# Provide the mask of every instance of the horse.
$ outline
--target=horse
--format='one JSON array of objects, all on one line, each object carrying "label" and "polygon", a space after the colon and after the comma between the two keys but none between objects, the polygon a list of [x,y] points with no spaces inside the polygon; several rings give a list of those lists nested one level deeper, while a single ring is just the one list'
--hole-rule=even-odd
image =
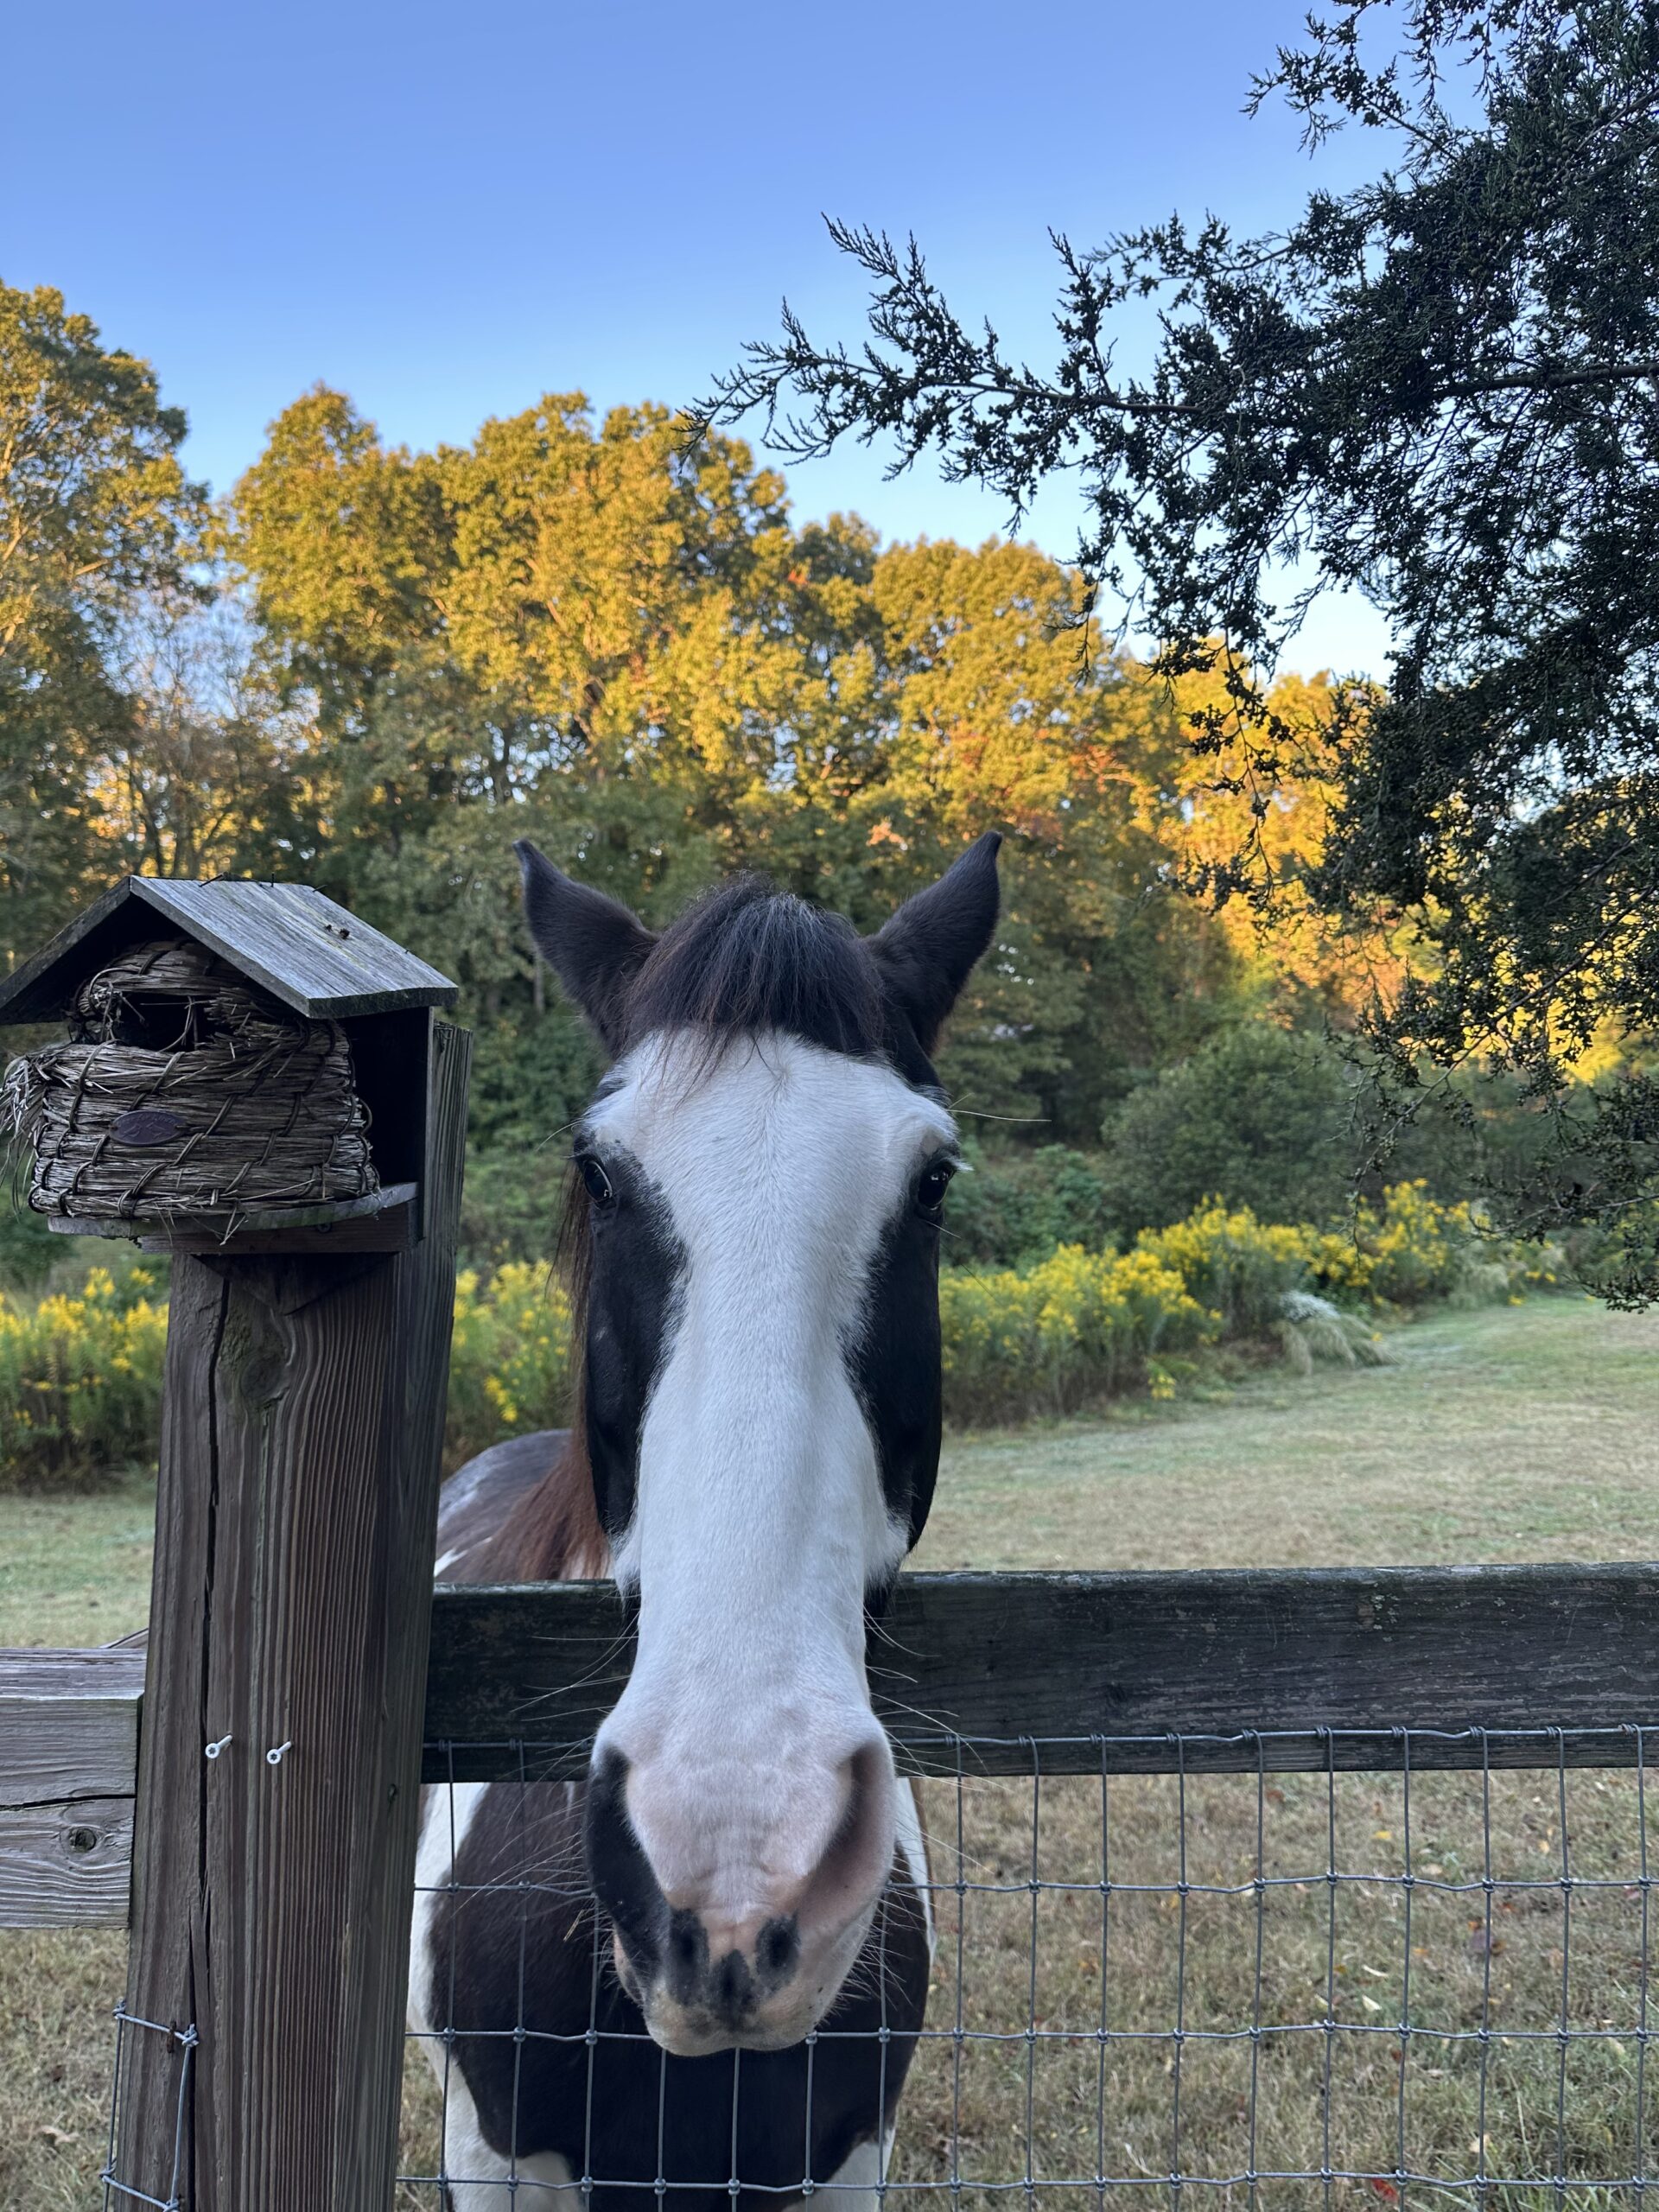
[{"label": "horse", "polygon": [[987,834],[868,938],[843,918],[751,876],[717,887],[660,934],[519,842],[524,910],[536,949],[595,1031],[612,1064],[575,1129],[567,1212],[579,1370],[575,1426],[499,1443],[454,1474],[442,1495],[435,1575],[441,1582],[613,1578],[637,1632],[626,1685],[595,1735],[584,1780],[429,1787],[423,1799],[408,2014],[445,2088],[441,2202],[451,2212],[593,2198],[620,2212],[767,2212],[834,2183],[853,2208],[878,2203],[906,2075],[923,2026],[934,1937],[919,1805],[871,1705],[865,1641],[928,1516],[942,1440],[938,1256],[946,1188],[961,1160],[931,1056],[944,1023],[996,924],[998,835]]}]

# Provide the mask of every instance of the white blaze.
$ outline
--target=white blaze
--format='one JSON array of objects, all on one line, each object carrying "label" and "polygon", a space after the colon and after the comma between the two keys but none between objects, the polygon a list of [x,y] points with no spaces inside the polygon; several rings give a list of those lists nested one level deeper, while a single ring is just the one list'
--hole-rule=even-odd
[{"label": "white blaze", "polygon": [[845,1811],[845,1761],[876,1738],[864,1671],[863,1593],[898,1567],[908,1539],[882,1497],[876,1446],[847,1368],[883,1229],[906,1202],[920,1165],[955,1137],[949,1115],[887,1067],[771,1035],[731,1046],[707,1072],[685,1065],[683,1043],[648,1042],[631,1055],[584,1125],[601,1157],[613,1145],[632,1154],[662,1199],[686,1260],[674,1319],[642,1430],[635,1516],[616,1549],[615,1574],[640,1589],[638,1654],[624,1696],[601,1732],[600,1750],[617,1744],[636,1770],[628,1800],[667,1896],[713,1894],[734,1923],[813,1872]]}]

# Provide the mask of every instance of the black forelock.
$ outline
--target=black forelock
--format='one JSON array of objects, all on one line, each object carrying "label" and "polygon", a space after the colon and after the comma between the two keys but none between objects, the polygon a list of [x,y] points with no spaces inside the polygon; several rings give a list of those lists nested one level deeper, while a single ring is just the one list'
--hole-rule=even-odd
[{"label": "black forelock", "polygon": [[753,875],[742,875],[711,890],[671,925],[655,944],[627,995],[626,1017],[629,1043],[669,1029],[700,1032],[711,1040],[777,1030],[834,1052],[857,1056],[893,1055],[892,1015],[879,968],[850,923]]}]

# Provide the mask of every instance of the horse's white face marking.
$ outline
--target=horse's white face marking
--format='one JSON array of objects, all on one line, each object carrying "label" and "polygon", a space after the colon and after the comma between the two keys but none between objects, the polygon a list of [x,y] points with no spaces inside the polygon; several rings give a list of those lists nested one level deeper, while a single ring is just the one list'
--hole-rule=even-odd
[{"label": "horse's white face marking", "polygon": [[[627,1687],[595,1744],[595,1768],[617,1751],[627,1761],[626,1813],[670,1908],[698,1914],[713,1957],[753,1951],[757,1930],[787,1915],[800,1929],[800,1967],[745,2041],[798,2041],[832,2000],[862,1941],[894,1853],[894,1789],[890,1750],[870,1707],[864,1661],[864,1595],[892,1576],[909,1541],[884,1500],[876,1444],[847,1367],[883,1231],[910,1199],[922,1165],[955,1140],[949,1114],[887,1068],[772,1034],[732,1044],[709,1068],[687,1065],[685,1044],[649,1039],[629,1056],[587,1118],[583,1135],[601,1161],[613,1151],[637,1166],[665,1210],[685,1262],[640,1434],[636,1507],[616,1548],[615,1574],[639,1592],[639,1650]],[[695,2024],[661,1992],[645,2007],[658,2039],[687,2052],[734,2039]]]}]

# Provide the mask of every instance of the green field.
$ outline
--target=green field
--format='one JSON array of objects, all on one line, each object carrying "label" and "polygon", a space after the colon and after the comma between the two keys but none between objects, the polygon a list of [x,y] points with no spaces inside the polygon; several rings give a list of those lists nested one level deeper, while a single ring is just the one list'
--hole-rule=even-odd
[{"label": "green field", "polygon": [[[1136,1408],[1112,1418],[950,1440],[922,1567],[1198,1566],[1659,1557],[1659,1321],[1563,1299],[1439,1317],[1391,1336],[1389,1366],[1300,1377],[1269,1370],[1214,1402]],[[0,2205],[50,2212],[95,2202],[109,2050],[105,2022],[121,1981],[118,1937],[0,1936]],[[133,1481],[91,1501],[0,1501],[0,1642],[103,1642],[142,1624],[147,1595],[148,1486]],[[1401,1956],[1399,1785],[1382,1778],[1349,1777],[1338,1792],[1344,1851],[1374,1859],[1382,1881],[1357,1891],[1334,1955],[1319,1895],[1287,1891],[1271,1934],[1267,2003],[1289,2020],[1323,2003],[1328,1966],[1362,2024]],[[1036,2171],[1093,2171],[1096,2081],[1093,2044],[1044,2046],[1037,2066],[1020,2044],[977,2048],[963,2092],[963,2181],[1021,2173],[1028,2093]],[[1410,1946],[1427,2020],[1465,2023],[1484,2001],[1497,2021],[1554,2018],[1567,1967],[1559,1906],[1515,1918],[1484,1952],[1462,1908],[1424,1898]],[[1596,2024],[1603,2041],[1573,2053],[1571,2155],[1606,2167],[1628,2154],[1636,2009],[1630,1914],[1609,1905],[1602,1923],[1585,1906],[1572,1937],[1571,2018]],[[1155,2026],[1169,2009],[1174,1895],[1159,1853],[1173,1830],[1173,1784],[1115,1785],[1117,1873],[1152,1885],[1122,1908],[1111,1942],[1118,1999]],[[1493,2171],[1547,2172],[1554,2147],[1556,2052],[1498,2040],[1487,2126]],[[969,1899],[968,2012],[1017,2028],[1027,2019],[1028,1899]],[[1167,2171],[1168,2050],[1152,2041],[1113,2052],[1109,2171]],[[1099,1907],[1044,1897],[1041,2004],[1046,2023],[1088,2031],[1101,1999]],[[1185,2088],[1184,2160],[1241,2163],[1246,2082],[1237,2047],[1193,2047]],[[1187,1945],[1188,2024],[1236,2020],[1251,2001],[1248,1927],[1195,1908]],[[1414,2145],[1452,2165],[1471,2159],[1473,2075],[1424,2028],[1411,2106]],[[1192,1788],[1186,1813],[1192,1879],[1248,1879],[1254,1846],[1255,1789],[1223,1777]],[[1291,2164],[1317,2164],[1318,2036],[1294,2037],[1259,2083],[1258,2120]],[[1029,1790],[982,1783],[970,1792],[969,1877],[1020,1882],[1031,1864]],[[1398,2066],[1364,2044],[1337,2086],[1345,2145],[1367,2163],[1391,2164]],[[1549,1869],[1562,1845],[1552,1781],[1504,1777],[1493,1802],[1493,1847],[1513,1864]],[[1578,1866],[1629,1866],[1634,1785],[1629,1777],[1581,1776],[1572,1782]],[[918,2069],[901,2125],[898,2174],[938,2178],[957,2092],[940,2046]],[[1050,1792],[1040,1845],[1042,1877],[1092,1880],[1098,1871],[1098,1791],[1076,1783]],[[1423,1778],[1418,1845],[1465,1867],[1481,1825],[1478,1780]],[[1288,1866],[1321,1867],[1331,1805],[1318,1777],[1289,1777],[1274,1795],[1271,1847]],[[954,2008],[952,1927],[947,1912],[935,2018]],[[936,1790],[928,1814],[939,1841],[954,1852],[954,1807]],[[1528,2189],[1491,2202],[1574,2205],[1578,2196]],[[429,2158],[429,2101],[416,2089],[410,2118]],[[1378,2203],[1367,2184],[1336,2185],[1337,2202]],[[1205,2202],[1243,2204],[1243,2193],[1205,2190]],[[1287,2183],[1266,2204],[1302,2203]]]}]

